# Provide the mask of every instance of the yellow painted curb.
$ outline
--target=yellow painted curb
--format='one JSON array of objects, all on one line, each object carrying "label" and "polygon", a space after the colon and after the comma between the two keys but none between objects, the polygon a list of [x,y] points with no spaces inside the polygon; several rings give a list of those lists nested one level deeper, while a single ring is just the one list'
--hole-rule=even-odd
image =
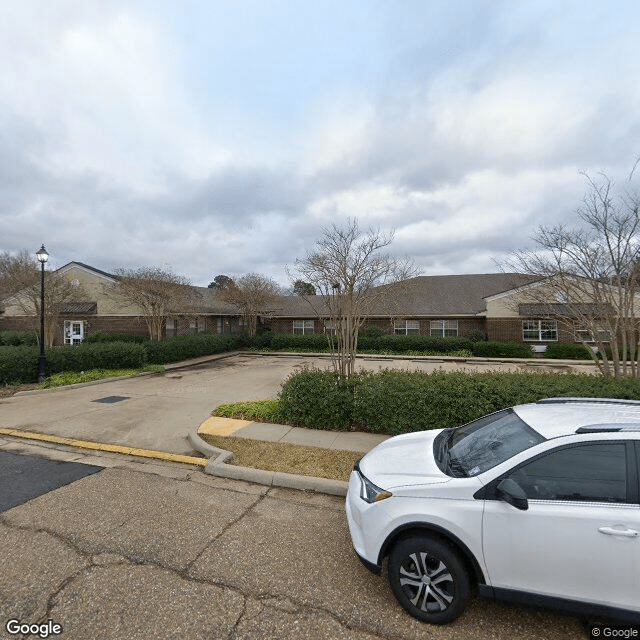
[{"label": "yellow painted curb", "polygon": [[227,418],[215,416],[205,421],[198,429],[198,433],[222,436],[228,436],[240,429],[252,423],[251,421]]},{"label": "yellow painted curb", "polygon": [[22,438],[32,440],[41,441],[87,449],[135,456],[140,457],[201,466],[204,467],[210,462],[206,459],[184,455],[117,445],[80,440],[73,438],[68,438],[45,434],[11,429],[0,428],[0,435],[4,435]]}]

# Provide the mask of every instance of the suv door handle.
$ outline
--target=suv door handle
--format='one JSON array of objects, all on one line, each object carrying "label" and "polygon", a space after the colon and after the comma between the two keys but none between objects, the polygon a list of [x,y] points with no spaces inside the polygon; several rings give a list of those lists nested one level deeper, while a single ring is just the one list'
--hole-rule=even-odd
[{"label": "suv door handle", "polygon": [[609,535],[619,536],[632,538],[637,536],[638,538],[639,532],[631,529],[617,529],[613,527],[603,526],[598,529],[598,531],[604,534]]}]

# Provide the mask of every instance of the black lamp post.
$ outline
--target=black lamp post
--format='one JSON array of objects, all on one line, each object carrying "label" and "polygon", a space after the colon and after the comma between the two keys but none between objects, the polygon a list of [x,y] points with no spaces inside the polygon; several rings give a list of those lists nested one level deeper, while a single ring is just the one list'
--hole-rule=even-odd
[{"label": "black lamp post", "polygon": [[44,268],[49,256],[43,244],[40,249],[36,252],[36,256],[41,265],[41,310],[40,345],[40,353],[38,367],[38,382],[41,383],[46,379],[46,359],[44,349],[45,314],[44,309],[45,304],[44,287]]}]

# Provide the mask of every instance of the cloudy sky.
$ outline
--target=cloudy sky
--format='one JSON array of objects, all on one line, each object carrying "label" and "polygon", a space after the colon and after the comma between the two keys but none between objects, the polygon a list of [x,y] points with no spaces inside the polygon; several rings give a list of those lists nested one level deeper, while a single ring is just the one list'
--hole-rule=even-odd
[{"label": "cloudy sky", "polygon": [[323,227],[355,216],[361,224],[396,230],[393,252],[412,257],[425,275],[496,272],[495,260],[527,244],[537,225],[572,219],[586,188],[581,171],[605,171],[622,182],[640,152],[640,5],[629,1],[371,0],[122,0],[3,0],[0,4],[0,251],[36,250],[44,241],[55,268],[75,259],[105,270],[150,265],[167,266],[202,286],[218,275],[258,271],[287,284],[285,268],[310,249]]}]

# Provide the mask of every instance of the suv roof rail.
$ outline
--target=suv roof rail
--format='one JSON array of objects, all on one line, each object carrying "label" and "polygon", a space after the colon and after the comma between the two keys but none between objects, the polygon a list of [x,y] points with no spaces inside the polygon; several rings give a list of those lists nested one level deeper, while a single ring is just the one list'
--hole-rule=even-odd
[{"label": "suv roof rail", "polygon": [[640,423],[610,424],[595,424],[582,426],[576,430],[576,434],[612,432],[636,432],[640,431]]},{"label": "suv roof rail", "polygon": [[559,404],[575,402],[585,403],[606,404],[640,405],[640,401],[627,399],[606,398],[586,397],[556,397],[554,398],[547,398],[536,401],[536,404]]}]

